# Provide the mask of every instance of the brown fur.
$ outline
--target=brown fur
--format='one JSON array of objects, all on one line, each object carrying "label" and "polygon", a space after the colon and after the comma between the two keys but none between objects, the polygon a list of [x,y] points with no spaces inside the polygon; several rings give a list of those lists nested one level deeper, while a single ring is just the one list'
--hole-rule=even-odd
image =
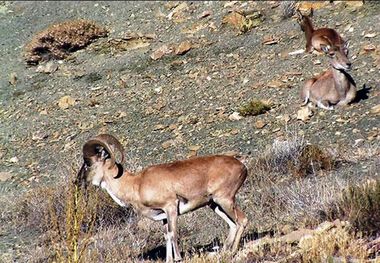
[{"label": "brown fur", "polygon": [[337,48],[322,45],[322,50],[329,55],[330,59],[331,68],[322,74],[307,81],[301,91],[300,96],[306,105],[310,101],[320,107],[326,109],[333,109],[333,105],[345,106],[354,100],[356,96],[356,86],[351,76],[345,71],[350,69],[351,65],[347,57],[348,51],[344,52],[341,50],[348,50],[345,43],[343,47]]},{"label": "brown fur", "polygon": [[[83,169],[83,179],[105,188],[112,197],[121,205],[130,204],[143,215],[154,220],[163,220],[166,227],[167,251],[167,262],[172,262],[174,252],[174,260],[181,260],[177,239],[177,217],[183,214],[208,205],[230,225],[230,232],[224,245],[225,249],[237,250],[243,231],[247,223],[247,219],[243,212],[238,208],[235,199],[235,195],[247,177],[247,169],[243,163],[231,156],[218,155],[192,158],[185,160],[151,166],[134,175],[125,170],[121,178],[115,179],[120,169],[108,156],[113,156],[108,153],[97,155],[94,151],[94,156],[88,164],[88,169]],[[100,141],[108,136],[100,135],[94,139]],[[87,147],[83,147],[87,152],[91,152]],[[107,142],[102,145],[109,145],[113,142]],[[94,140],[89,140],[90,145]]]},{"label": "brown fur", "polygon": [[298,20],[302,30],[305,32],[306,42],[306,52],[312,52],[313,49],[319,51],[317,52],[322,52],[321,45],[327,45],[337,47],[342,46],[345,42],[341,36],[334,29],[328,28],[324,28],[314,29],[311,21],[309,17],[301,14],[298,10]]}]

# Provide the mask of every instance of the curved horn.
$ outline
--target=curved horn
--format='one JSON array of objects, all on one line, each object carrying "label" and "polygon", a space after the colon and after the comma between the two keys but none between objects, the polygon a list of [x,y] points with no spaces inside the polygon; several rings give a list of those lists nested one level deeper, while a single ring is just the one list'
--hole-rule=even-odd
[{"label": "curved horn", "polygon": [[[122,146],[120,142],[113,136],[109,134],[101,134],[87,141],[83,147],[83,158],[88,162],[92,163],[96,161],[100,157],[98,147],[100,146],[104,148],[106,152],[110,155],[111,161],[116,166],[116,162],[120,163],[124,162],[124,151]],[[115,149],[119,152],[121,156],[121,160],[116,160],[115,153]]]}]

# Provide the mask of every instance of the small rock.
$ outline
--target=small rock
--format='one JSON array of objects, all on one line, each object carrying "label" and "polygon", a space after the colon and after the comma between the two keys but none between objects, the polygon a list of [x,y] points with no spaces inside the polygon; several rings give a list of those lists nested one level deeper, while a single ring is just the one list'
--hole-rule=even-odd
[{"label": "small rock", "polygon": [[340,118],[336,119],[336,122],[341,123],[345,123],[348,121],[346,120],[345,120],[339,117]]},{"label": "small rock", "polygon": [[229,117],[228,116],[229,120],[234,121],[241,120],[243,117],[238,113],[240,112],[236,112],[232,113]]},{"label": "small rock", "polygon": [[365,35],[364,34],[364,38],[372,38],[377,36],[377,34],[375,33],[370,33]]},{"label": "small rock", "polygon": [[285,114],[282,119],[285,123],[288,123],[291,119],[290,115],[289,114]]},{"label": "small rock", "polygon": [[[228,24],[234,27],[240,31],[240,32],[244,33],[246,32],[255,26],[254,20],[252,20],[241,14],[235,11],[232,11],[224,17],[223,16],[222,23],[223,24]],[[255,22],[258,23],[258,21]]]},{"label": "small rock", "polygon": [[176,49],[175,52],[176,55],[182,55],[186,53],[192,48],[192,44],[188,41],[183,41],[185,42],[181,42]]},{"label": "small rock", "polygon": [[12,159],[11,157],[9,161],[12,163],[18,163],[19,161],[20,160],[16,157],[12,157]]},{"label": "small rock", "polygon": [[310,236],[313,234],[313,230],[307,229],[298,229],[300,230],[296,230],[285,235],[280,238],[281,241],[286,243],[288,244],[297,243],[303,238],[306,236]]},{"label": "small rock", "polygon": [[355,141],[353,146],[356,147],[362,145],[364,141],[364,139],[359,139],[355,140]]},{"label": "small rock", "polygon": [[345,1],[345,5],[353,7],[362,7],[364,3],[364,1],[355,0],[353,1]]},{"label": "small rock", "polygon": [[123,118],[127,116],[127,113],[123,111],[120,111],[118,114],[117,118],[120,118],[118,119]]},{"label": "small rock", "polygon": [[70,107],[75,105],[75,99],[71,98],[73,97],[68,96],[64,96],[60,98],[58,102],[58,106],[62,109],[68,109]]},{"label": "small rock", "polygon": [[180,13],[188,9],[189,8],[187,3],[186,2],[182,2],[182,3],[176,6],[167,16],[168,19],[171,20]]},{"label": "small rock", "polygon": [[49,74],[54,72],[58,69],[58,65],[53,62],[54,61],[50,61],[42,65],[40,65],[37,67],[36,72]]},{"label": "small rock", "polygon": [[162,93],[162,87],[159,87],[154,89],[155,93],[160,94]]},{"label": "small rock", "polygon": [[376,46],[373,44],[369,44],[367,46],[366,44],[363,48],[365,52],[366,50],[368,52],[376,50]]},{"label": "small rock", "polygon": [[237,3],[239,2],[237,1],[230,1],[226,3],[226,5],[225,3],[223,7],[225,8],[229,8],[236,4]]},{"label": "small rock", "polygon": [[266,85],[270,88],[280,88],[284,86],[283,82],[282,82],[278,80],[274,80],[272,81],[271,81]]},{"label": "small rock", "polygon": [[203,12],[198,16],[198,19],[204,18],[209,16],[213,13],[211,12],[213,11],[207,10]]},{"label": "small rock", "polygon": [[38,113],[41,115],[47,115],[48,113],[49,112],[45,109],[42,110]]},{"label": "small rock", "polygon": [[195,152],[199,150],[201,147],[202,146],[196,145],[192,145],[187,148],[191,151],[195,151]]},{"label": "small rock", "polygon": [[259,120],[257,121],[256,121],[254,125],[256,129],[261,129],[266,126],[266,123],[264,121],[260,120]]},{"label": "small rock", "polygon": [[15,72],[12,72],[10,75],[9,79],[9,83],[14,86],[16,84],[17,80],[17,76]]},{"label": "small rock", "polygon": [[223,152],[222,155],[225,155],[235,157],[240,155],[239,152],[235,151],[225,151],[227,152]]},{"label": "small rock", "polygon": [[166,149],[174,145],[175,145],[175,141],[173,140],[169,140],[164,142],[163,141],[162,146],[165,150]]},{"label": "small rock", "polygon": [[305,122],[310,119],[310,118],[313,114],[312,110],[308,107],[304,107],[299,110],[298,109],[297,115],[297,119],[302,120],[304,122]]},{"label": "small rock", "polygon": [[162,130],[166,128],[166,125],[160,124],[158,124],[153,127],[153,131]]},{"label": "small rock", "polygon": [[303,49],[298,49],[300,50],[296,50],[292,52],[289,52],[288,55],[295,55],[302,54],[306,51]]},{"label": "small rock", "polygon": [[154,51],[151,55],[150,57],[154,60],[157,60],[164,56],[164,55],[172,53],[173,49],[168,47],[168,45],[164,45]]},{"label": "small rock", "polygon": [[2,182],[6,181],[12,177],[12,174],[9,172],[0,172],[0,182]]},{"label": "small rock", "polygon": [[315,232],[320,234],[328,231],[334,227],[335,227],[335,224],[331,222],[327,221],[322,223],[315,229]]},{"label": "small rock", "polygon": [[178,128],[178,125],[176,124],[170,124],[168,128],[170,129],[168,130],[174,130]]},{"label": "small rock", "polygon": [[45,139],[48,137],[48,134],[42,131],[38,131],[32,135],[32,139],[33,141],[37,141]]},{"label": "small rock", "polygon": [[271,45],[276,44],[280,41],[275,37],[273,36],[265,36],[262,42],[262,44],[267,45]]},{"label": "small rock", "polygon": [[197,151],[191,151],[187,154],[187,158],[191,158],[192,157],[197,156]]},{"label": "small rock", "polygon": [[239,133],[239,130],[237,129],[232,129],[230,133],[233,135],[235,135]]},{"label": "small rock", "polygon": [[371,114],[380,115],[380,104],[379,104],[375,106],[370,109],[370,112]]}]

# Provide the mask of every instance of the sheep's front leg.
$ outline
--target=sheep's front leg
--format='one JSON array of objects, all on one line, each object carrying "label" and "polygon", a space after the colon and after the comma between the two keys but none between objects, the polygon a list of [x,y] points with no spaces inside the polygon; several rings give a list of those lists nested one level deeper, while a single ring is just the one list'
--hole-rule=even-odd
[{"label": "sheep's front leg", "polygon": [[182,259],[178,245],[177,229],[178,207],[178,200],[177,200],[174,205],[172,205],[166,208],[165,211],[167,215],[167,225],[166,229],[167,233],[166,232],[167,239],[166,248],[167,254],[166,261],[168,262],[172,262],[173,258],[172,259],[173,255],[172,253],[174,252],[174,260],[177,261],[181,261]]},{"label": "sheep's front leg", "polygon": [[168,220],[166,219],[164,219],[163,222],[165,228],[165,232],[166,248],[166,263],[173,263],[172,239],[173,238],[171,234],[170,233],[169,229]]}]

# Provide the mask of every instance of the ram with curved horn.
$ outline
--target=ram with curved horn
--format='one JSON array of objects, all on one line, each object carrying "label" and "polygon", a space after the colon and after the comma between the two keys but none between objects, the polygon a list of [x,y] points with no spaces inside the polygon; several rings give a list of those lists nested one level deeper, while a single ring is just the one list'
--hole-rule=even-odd
[{"label": "ram with curved horn", "polygon": [[[236,253],[243,232],[248,221],[245,215],[238,207],[235,200],[235,195],[247,177],[247,168],[243,163],[231,156],[218,155],[199,157],[168,163],[150,166],[135,175],[123,169],[122,163],[124,159],[123,148],[116,138],[108,134],[101,134],[86,142],[83,148],[84,163],[78,175],[78,183],[91,183],[105,189],[116,202],[123,207],[128,203],[143,215],[156,221],[163,221],[165,227],[166,251],[166,262],[173,262],[173,254],[175,262],[181,260],[181,255],[178,247],[177,234],[177,217],[181,215],[205,206],[212,208],[229,226],[229,233],[224,244],[224,249],[230,249]],[[115,152],[121,155],[120,161],[116,160]]]},{"label": "ram with curved horn", "polygon": [[[83,147],[83,157],[84,161],[81,168],[78,173],[77,179],[77,183],[81,185],[87,186],[87,180],[85,180],[89,167],[92,167],[92,171],[95,166],[99,166],[99,161],[109,159],[108,162],[112,164],[110,168],[117,167],[118,171],[117,176],[121,176],[123,172],[123,168],[121,164],[124,162],[124,151],[122,146],[118,140],[114,137],[108,134],[101,134],[88,141]],[[115,155],[115,150],[121,155],[120,161],[117,161]],[[93,179],[97,180],[98,176],[94,176]]]}]

